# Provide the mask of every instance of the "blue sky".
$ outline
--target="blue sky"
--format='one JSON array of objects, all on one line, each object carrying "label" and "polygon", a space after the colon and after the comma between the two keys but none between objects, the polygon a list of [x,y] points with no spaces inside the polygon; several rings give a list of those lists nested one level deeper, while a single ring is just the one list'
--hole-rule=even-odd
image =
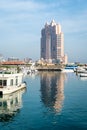
[{"label": "blue sky", "polygon": [[56,23],[60,23],[62,27],[62,31],[64,32],[64,40],[65,52],[68,56],[69,61],[72,62],[78,61],[87,63],[87,0],[0,0],[0,53],[5,57],[13,57],[11,56],[17,57],[21,59],[28,57],[33,58],[31,59],[36,60],[40,58],[40,44],[41,30],[44,26],[47,21],[50,23],[52,19],[54,19]]}]

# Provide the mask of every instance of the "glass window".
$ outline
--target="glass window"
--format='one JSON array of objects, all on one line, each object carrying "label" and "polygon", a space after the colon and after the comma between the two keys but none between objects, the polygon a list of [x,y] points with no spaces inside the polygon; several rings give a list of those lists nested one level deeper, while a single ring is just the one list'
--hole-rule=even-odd
[{"label": "glass window", "polygon": [[2,86],[2,80],[0,80],[0,86]]},{"label": "glass window", "polygon": [[16,86],[18,83],[18,78],[16,78]]},{"label": "glass window", "polygon": [[13,83],[13,79],[10,80],[10,84],[12,87]]},{"label": "glass window", "polygon": [[6,86],[7,84],[7,80],[0,80],[0,86]]},{"label": "glass window", "polygon": [[3,86],[7,86],[7,80],[3,80]]}]

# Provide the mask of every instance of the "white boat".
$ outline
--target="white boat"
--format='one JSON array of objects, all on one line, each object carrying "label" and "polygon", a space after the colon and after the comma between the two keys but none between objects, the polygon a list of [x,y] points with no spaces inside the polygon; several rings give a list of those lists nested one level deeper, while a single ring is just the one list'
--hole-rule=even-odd
[{"label": "white boat", "polygon": [[5,72],[1,71],[3,72],[0,72],[0,96],[4,96],[3,95],[12,93],[17,91],[26,87],[26,86],[25,82],[24,84],[22,80],[23,74],[21,73],[17,73]]},{"label": "white boat", "polygon": [[81,72],[80,77],[87,77],[87,73],[82,73]]},{"label": "white boat", "polygon": [[87,70],[86,69],[82,67],[78,67],[76,70],[76,73],[83,73]]},{"label": "white boat", "polygon": [[33,66],[29,67],[22,67],[21,70],[24,76],[30,74],[34,73],[34,74],[38,72],[36,68]]},{"label": "white boat", "polygon": [[62,72],[74,72],[74,70],[78,67],[75,65],[66,65],[66,66],[63,70],[62,68]]},{"label": "white boat", "polygon": [[64,68],[66,69],[62,69],[62,72],[68,72],[66,73],[70,72],[74,72],[74,70],[72,69],[68,69]]}]

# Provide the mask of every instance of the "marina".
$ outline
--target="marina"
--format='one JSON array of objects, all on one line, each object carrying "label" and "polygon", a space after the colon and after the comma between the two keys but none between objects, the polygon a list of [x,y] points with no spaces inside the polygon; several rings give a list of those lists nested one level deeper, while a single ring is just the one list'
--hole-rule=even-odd
[{"label": "marina", "polygon": [[[40,72],[34,75],[26,75],[23,79],[23,81],[26,81],[27,85],[26,93],[23,93],[23,95],[21,99],[19,93],[19,103],[20,108],[15,112],[13,112],[13,115],[8,118],[4,115],[7,111],[9,107],[4,106],[0,108],[0,110],[5,112],[0,116],[0,130],[11,130],[9,129],[16,130],[14,129],[20,130],[18,129],[25,130],[31,129],[36,130],[49,130],[47,129],[54,130],[58,129],[61,130],[71,130],[69,129],[76,130],[83,130],[87,129],[87,103],[85,99],[87,98],[87,79],[83,80],[82,79],[82,78],[74,73],[70,73],[54,72],[49,72],[45,71],[47,72]],[[15,99],[16,100],[15,96],[11,93],[8,99],[9,103],[10,102],[12,98],[12,94]],[[5,100],[1,98],[0,102],[2,99],[3,100],[3,104],[5,104],[4,102]],[[14,103],[16,106],[15,101]],[[12,108],[13,104],[11,107]]]},{"label": "marina", "polygon": [[87,49],[87,27],[87,16],[86,18],[87,10],[87,0],[24,0],[1,0],[0,3],[0,53],[0,130],[87,130],[87,73],[87,59],[86,55]]}]

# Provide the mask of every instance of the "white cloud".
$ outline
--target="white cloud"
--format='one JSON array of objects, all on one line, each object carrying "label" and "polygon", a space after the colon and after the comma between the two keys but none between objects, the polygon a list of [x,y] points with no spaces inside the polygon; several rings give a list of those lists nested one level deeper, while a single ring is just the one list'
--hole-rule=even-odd
[{"label": "white cloud", "polygon": [[[79,13],[72,15],[71,16],[71,12],[67,12],[66,8],[62,8],[61,5],[66,5],[70,3],[70,0],[62,0],[56,3],[49,3],[49,7],[45,2],[44,4],[40,2],[40,3],[35,2],[31,0],[27,1],[4,0],[2,1],[0,1],[0,8],[2,11],[3,16],[1,16],[0,23],[1,23],[0,25],[1,27],[8,26],[20,28],[22,26],[24,28],[26,28],[26,26],[29,26],[33,28],[37,25],[39,27],[42,20],[43,20],[43,24],[44,23],[50,19],[50,20],[54,18],[54,19],[59,20],[55,22],[59,22],[60,20],[60,24],[64,25],[62,26],[63,30],[67,33],[83,31],[86,31],[87,29],[86,27],[87,23],[87,10],[80,11]],[[55,10],[54,7],[61,7]],[[4,11],[7,11],[7,13],[5,12],[4,14]],[[53,10],[52,8],[53,6]]]}]

